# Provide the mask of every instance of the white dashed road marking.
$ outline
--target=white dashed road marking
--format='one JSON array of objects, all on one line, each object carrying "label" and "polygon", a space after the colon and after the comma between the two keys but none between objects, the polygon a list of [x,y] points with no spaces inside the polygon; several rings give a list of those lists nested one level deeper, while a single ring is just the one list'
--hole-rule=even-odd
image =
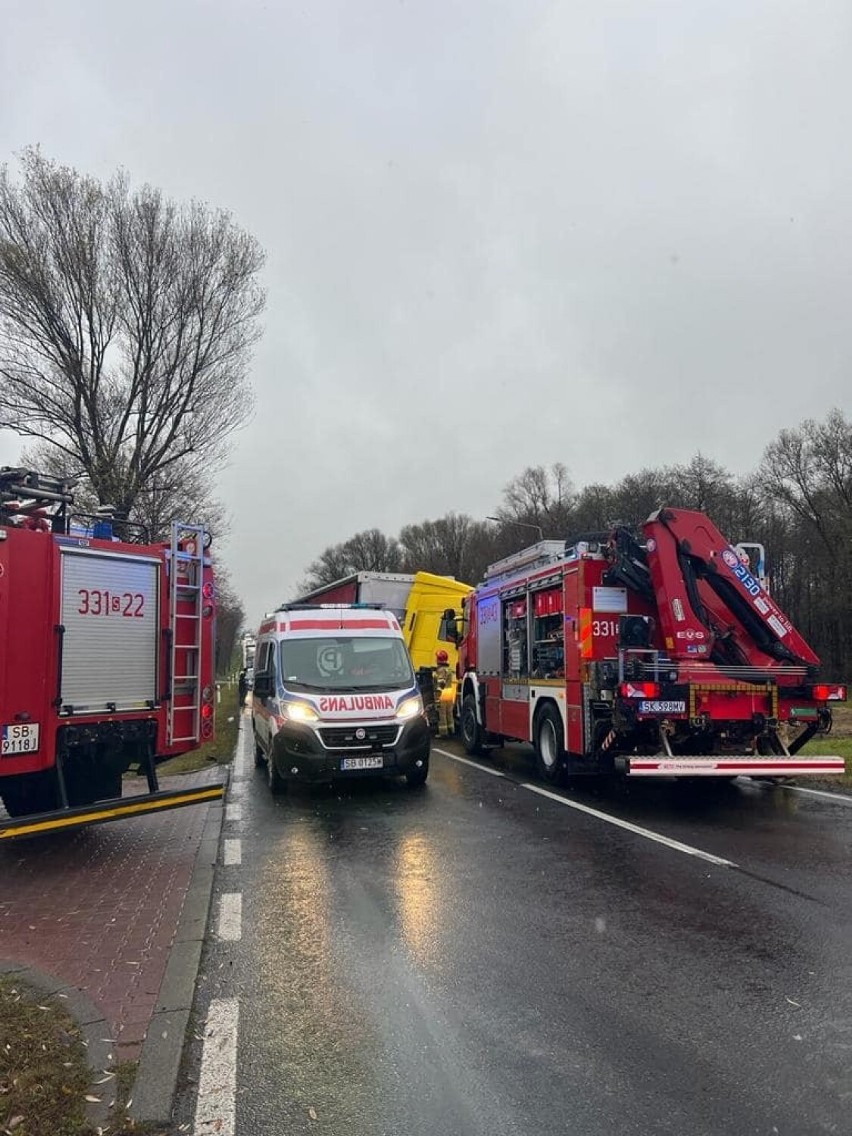
[{"label": "white dashed road marking", "polygon": [[241,939],[242,925],[242,893],[225,893],[221,897],[217,935],[220,940],[229,941],[237,941]]},{"label": "white dashed road marking", "polygon": [[242,807],[241,803],[233,803],[231,804],[226,804],[225,811],[225,822],[240,821],[242,818]]},{"label": "white dashed road marking", "polygon": [[193,1136],[235,1136],[235,1117],[237,1046],[239,1014],[238,999],[216,999],[211,1002],[205,1028]]},{"label": "white dashed road marking", "polygon": [[233,839],[225,839],[224,844],[224,849],[223,862],[225,866],[232,866],[241,865],[241,838],[235,838]]}]

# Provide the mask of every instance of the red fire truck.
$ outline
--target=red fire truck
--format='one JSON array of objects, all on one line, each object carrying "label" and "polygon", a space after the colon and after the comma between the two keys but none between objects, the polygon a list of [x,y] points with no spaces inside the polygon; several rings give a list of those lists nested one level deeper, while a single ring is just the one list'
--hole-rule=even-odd
[{"label": "red fire truck", "polygon": [[[115,525],[108,516],[82,517],[72,514],[72,482],[26,470],[0,469],[0,797],[11,820],[0,817],[0,839],[92,823],[221,797],[222,785],[166,793],[158,791],[157,761],[190,750],[214,735],[214,577],[203,527],[174,523],[170,543],[147,543],[137,526]],[[134,765],[147,775],[148,794],[121,799],[123,774]]]},{"label": "red fire truck", "polygon": [[660,509],[647,520],[640,535],[623,528],[572,542],[545,541],[490,566],[484,580],[467,602],[460,666],[462,739],[469,754],[507,739],[532,742],[540,775],[554,782],[564,772],[619,772],[633,776],[775,777],[843,773],[842,757],[801,757],[800,750],[816,733],[830,730],[832,703],[846,699],[846,687],[818,679],[819,660],[750,568],[744,546],[732,547],[704,514],[680,509]]}]

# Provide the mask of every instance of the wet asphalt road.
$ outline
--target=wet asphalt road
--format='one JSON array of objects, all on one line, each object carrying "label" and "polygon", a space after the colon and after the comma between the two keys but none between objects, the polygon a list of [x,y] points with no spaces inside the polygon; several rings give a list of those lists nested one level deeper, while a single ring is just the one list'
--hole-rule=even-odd
[{"label": "wet asphalt road", "polygon": [[[321,1133],[331,1136],[611,1136],[616,1133],[728,1136],[852,1133],[852,915],[848,868],[852,851],[852,804],[744,783],[693,793],[674,785],[630,783],[607,789],[584,785],[564,792],[570,798],[734,863],[721,867],[533,793],[523,783],[534,781],[530,752],[517,746],[481,763],[503,778],[435,753],[427,788],[412,792],[402,783],[356,783],[274,799],[249,758],[235,792],[242,819],[226,822],[225,837],[242,839],[242,863],[218,870],[217,892],[242,892],[242,940],[209,942],[202,965],[198,1012],[201,1021],[212,998],[239,998],[235,1132],[243,1136]],[[191,1125],[195,1100],[190,1086],[180,1102],[180,1119]],[[201,1042],[190,1053],[189,1079],[197,1075]]]}]

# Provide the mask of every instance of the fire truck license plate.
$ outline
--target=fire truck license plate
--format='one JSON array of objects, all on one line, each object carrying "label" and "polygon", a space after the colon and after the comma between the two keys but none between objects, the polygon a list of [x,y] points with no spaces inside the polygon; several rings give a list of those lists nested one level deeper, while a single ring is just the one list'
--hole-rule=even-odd
[{"label": "fire truck license plate", "polygon": [[660,713],[668,713],[681,714],[686,712],[686,705],[685,701],[670,701],[655,700],[651,701],[643,701],[639,703],[639,713],[643,714]]},{"label": "fire truck license plate", "polygon": [[376,755],[372,756],[343,758],[341,761],[341,770],[351,770],[374,769],[383,767],[383,759],[382,755]]},{"label": "fire truck license plate", "polygon": [[2,724],[2,755],[11,755],[38,751],[39,746],[39,724],[33,723]]}]

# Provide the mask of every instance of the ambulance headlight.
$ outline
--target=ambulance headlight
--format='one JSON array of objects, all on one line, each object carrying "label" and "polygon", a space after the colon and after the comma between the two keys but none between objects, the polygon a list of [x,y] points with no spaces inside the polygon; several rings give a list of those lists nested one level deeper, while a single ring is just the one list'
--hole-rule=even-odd
[{"label": "ambulance headlight", "polygon": [[421,696],[417,695],[406,699],[399,704],[396,711],[396,716],[398,719],[407,720],[423,712],[423,704]]},{"label": "ambulance headlight", "polygon": [[292,702],[284,704],[282,708],[285,716],[291,721],[304,722],[317,721],[319,716],[315,709],[309,704],[305,702]]}]

